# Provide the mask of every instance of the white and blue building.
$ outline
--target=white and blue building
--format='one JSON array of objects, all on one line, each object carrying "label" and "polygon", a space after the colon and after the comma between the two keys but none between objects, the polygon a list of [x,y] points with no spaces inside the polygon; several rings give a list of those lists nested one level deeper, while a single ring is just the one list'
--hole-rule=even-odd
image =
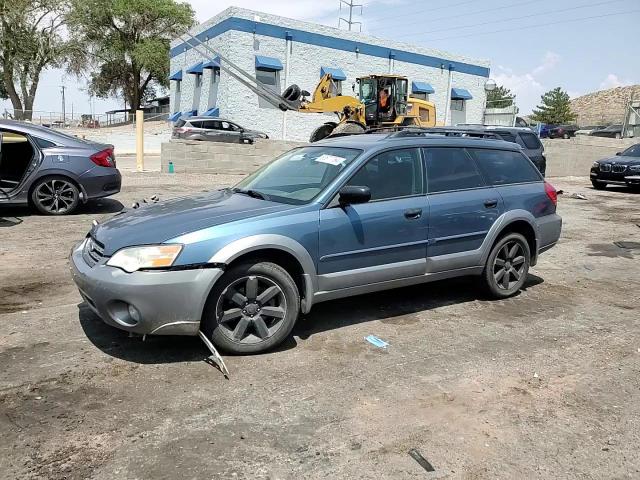
[{"label": "white and blue building", "polygon": [[[447,125],[459,123],[481,123],[485,101],[484,85],[489,76],[490,66],[487,60],[474,59],[446,52],[368,36],[363,34],[234,7],[230,7],[216,16],[192,29],[191,34],[254,76],[264,85],[278,92],[295,83],[311,93],[322,75],[330,71],[345,95],[352,95],[356,78],[367,75],[391,73],[408,77],[412,94],[435,102],[438,121]],[[332,118],[334,114],[316,114],[282,111],[258,96],[243,84],[221,71],[219,58],[206,58],[180,38],[170,44],[170,110],[174,118],[180,115],[201,115],[218,116],[232,120],[247,128],[263,131],[272,138],[306,141],[314,128]]]}]

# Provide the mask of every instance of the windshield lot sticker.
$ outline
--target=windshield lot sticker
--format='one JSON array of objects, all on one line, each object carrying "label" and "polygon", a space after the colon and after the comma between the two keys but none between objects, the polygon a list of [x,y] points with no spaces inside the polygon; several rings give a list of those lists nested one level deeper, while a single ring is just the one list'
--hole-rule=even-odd
[{"label": "windshield lot sticker", "polygon": [[343,166],[345,161],[346,161],[346,158],[341,157],[327,154],[324,154],[315,159],[316,163],[317,162],[329,164],[335,166]]}]

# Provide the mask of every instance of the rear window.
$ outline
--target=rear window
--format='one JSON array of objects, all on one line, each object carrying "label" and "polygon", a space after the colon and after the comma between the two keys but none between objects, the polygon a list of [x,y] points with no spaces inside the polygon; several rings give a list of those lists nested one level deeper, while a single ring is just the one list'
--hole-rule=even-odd
[{"label": "rear window", "polygon": [[537,136],[531,133],[521,133],[520,136],[522,141],[524,145],[527,149],[539,149],[541,145],[541,144]]},{"label": "rear window", "polygon": [[535,182],[541,180],[539,174],[534,166],[523,153],[503,150],[483,149],[469,149],[469,151],[476,161],[484,176],[491,185],[502,185],[518,183]]},{"label": "rear window", "polygon": [[502,140],[513,143],[516,143],[516,139],[514,135],[512,133],[504,132],[497,132],[497,134]]},{"label": "rear window", "polygon": [[428,192],[431,193],[476,188],[484,186],[484,182],[473,161],[463,148],[428,148],[424,150],[425,154],[427,177]]}]

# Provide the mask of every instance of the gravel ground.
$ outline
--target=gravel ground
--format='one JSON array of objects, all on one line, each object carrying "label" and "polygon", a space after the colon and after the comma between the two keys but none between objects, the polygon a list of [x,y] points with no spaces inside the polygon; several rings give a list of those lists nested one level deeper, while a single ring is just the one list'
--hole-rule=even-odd
[{"label": "gravel ground", "polygon": [[[557,188],[586,194],[588,201],[562,196],[558,210],[566,222],[560,244],[541,257],[521,294],[505,301],[487,301],[472,278],[407,288],[317,305],[294,329],[294,336],[279,351],[248,357],[226,357],[230,380],[203,361],[208,352],[197,338],[153,337],[144,342],[103,324],[81,302],[68,273],[67,256],[71,246],[85,235],[93,218],[104,219],[124,205],[159,192],[162,198],[233,183],[236,177],[125,173],[125,189],[118,196],[88,205],[75,216],[49,219],[21,210],[0,209],[0,477],[10,479],[162,479],[263,478],[400,479],[411,478],[499,479],[530,478],[567,479],[640,478],[640,294],[640,251],[614,246],[616,240],[640,242],[640,196],[622,189],[592,190],[587,179],[555,178]],[[428,474],[407,452],[417,449],[436,470]],[[375,348],[363,339],[372,333],[391,343],[387,350]]]}]

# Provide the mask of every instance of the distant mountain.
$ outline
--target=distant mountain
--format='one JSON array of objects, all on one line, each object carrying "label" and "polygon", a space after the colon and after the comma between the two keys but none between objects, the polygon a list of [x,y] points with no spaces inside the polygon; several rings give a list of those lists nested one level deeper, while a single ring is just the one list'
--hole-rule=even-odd
[{"label": "distant mountain", "polygon": [[594,125],[623,124],[625,109],[629,100],[633,96],[634,100],[640,100],[640,85],[632,85],[634,86],[620,87],[595,92],[584,95],[571,100],[571,107],[573,112],[577,115],[577,119],[576,123],[581,126]]}]

